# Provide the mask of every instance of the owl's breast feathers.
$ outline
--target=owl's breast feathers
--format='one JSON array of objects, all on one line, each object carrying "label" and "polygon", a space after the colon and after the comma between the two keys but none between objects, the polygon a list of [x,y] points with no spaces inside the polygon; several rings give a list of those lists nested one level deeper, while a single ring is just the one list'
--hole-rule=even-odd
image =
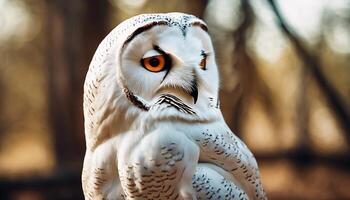
[{"label": "owl's breast feathers", "polygon": [[[126,197],[130,199],[177,199],[184,187],[189,188],[193,190],[186,193],[195,195],[199,199],[256,199],[263,200],[267,198],[261,184],[258,167],[254,157],[245,144],[231,132],[220,122],[212,124],[201,124],[193,125],[170,122],[158,122],[155,128],[153,127],[152,131],[146,133],[137,143],[127,150],[125,150],[126,154],[118,156],[118,169],[121,181]],[[118,147],[123,152],[124,147]]]},{"label": "owl's breast feathers", "polygon": [[160,147],[155,150],[160,152],[157,156],[143,159],[142,160],[143,156],[137,158],[141,159],[139,160],[132,161],[125,166],[119,169],[120,175],[120,179],[123,184],[125,193],[129,198],[156,199],[174,199],[178,198],[179,194],[176,190],[176,184],[179,180],[181,172],[183,168],[180,163],[183,161],[184,156],[184,152],[180,151],[176,148],[176,144],[172,143],[165,146]]},{"label": "owl's breast feathers", "polygon": [[199,148],[183,134],[163,127],[159,127],[146,135],[139,142],[132,145],[121,145],[118,157],[118,170],[122,186],[127,199],[156,199],[160,200],[181,199],[194,195],[192,191],[192,177],[195,172],[199,154]]}]

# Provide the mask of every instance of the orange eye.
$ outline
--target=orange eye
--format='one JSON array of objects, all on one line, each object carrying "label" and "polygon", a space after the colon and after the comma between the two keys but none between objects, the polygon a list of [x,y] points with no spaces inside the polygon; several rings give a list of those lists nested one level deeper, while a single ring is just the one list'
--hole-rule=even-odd
[{"label": "orange eye", "polygon": [[206,58],[203,58],[200,63],[201,64],[199,64],[201,69],[206,70]]},{"label": "orange eye", "polygon": [[204,52],[204,50],[201,51],[201,56],[203,57],[200,63],[199,62],[200,67],[202,70],[206,70],[206,60],[208,56],[207,53]]},{"label": "orange eye", "polygon": [[155,55],[157,56],[148,57],[141,60],[143,67],[152,72],[158,72],[162,71],[165,67],[166,66],[166,62],[165,55]]}]

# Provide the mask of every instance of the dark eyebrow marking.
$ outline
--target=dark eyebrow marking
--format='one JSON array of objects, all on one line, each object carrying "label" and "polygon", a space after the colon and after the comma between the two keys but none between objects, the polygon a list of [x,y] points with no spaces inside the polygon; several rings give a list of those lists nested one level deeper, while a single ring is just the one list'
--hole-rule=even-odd
[{"label": "dark eyebrow marking", "polygon": [[164,55],[168,54],[157,45],[154,45],[153,48],[154,50]]},{"label": "dark eyebrow marking", "polygon": [[162,83],[168,74],[169,74],[172,63],[172,61],[169,55],[157,45],[154,45],[154,50],[160,53],[165,56],[166,62],[166,64],[170,65],[169,66],[166,72],[166,73],[163,78],[161,82]]},{"label": "dark eyebrow marking", "polygon": [[123,48],[133,39],[138,35],[143,32],[148,30],[157,25],[168,25],[168,22],[164,21],[156,21],[158,22],[154,22],[147,24],[144,26],[137,28],[132,34],[128,36],[122,47]]},{"label": "dark eyebrow marking", "polygon": [[202,55],[204,59],[205,57],[205,60],[208,56],[208,53],[203,50],[201,50],[201,57]]},{"label": "dark eyebrow marking", "polygon": [[208,32],[208,27],[204,24],[198,21],[194,22],[190,25],[193,26],[198,26],[199,27],[206,32]]}]

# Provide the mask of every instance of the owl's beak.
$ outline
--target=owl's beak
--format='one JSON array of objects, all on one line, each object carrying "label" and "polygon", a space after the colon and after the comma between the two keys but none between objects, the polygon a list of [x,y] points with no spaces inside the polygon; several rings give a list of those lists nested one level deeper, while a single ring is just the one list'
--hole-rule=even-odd
[{"label": "owl's beak", "polygon": [[191,90],[187,92],[193,97],[194,103],[195,104],[196,104],[198,97],[198,92],[197,81],[196,76],[192,81],[191,86]]},{"label": "owl's beak", "polygon": [[[195,105],[198,99],[198,90],[197,77],[196,70],[193,69],[191,79],[192,80],[184,79],[182,81],[178,86],[179,87],[181,87],[185,93],[189,94],[193,99]],[[174,54],[168,52],[169,51],[164,50],[164,52],[167,52],[167,54],[171,56],[173,62],[177,64],[174,66],[178,66],[181,68],[185,66],[186,66],[185,62],[179,57]],[[170,87],[170,88],[175,85],[173,84],[165,83],[165,87]],[[169,69],[164,77],[162,82],[162,84],[165,79],[170,71]],[[160,88],[158,88],[158,92],[160,89],[164,89],[164,86]],[[185,84],[185,88],[184,86]]]}]

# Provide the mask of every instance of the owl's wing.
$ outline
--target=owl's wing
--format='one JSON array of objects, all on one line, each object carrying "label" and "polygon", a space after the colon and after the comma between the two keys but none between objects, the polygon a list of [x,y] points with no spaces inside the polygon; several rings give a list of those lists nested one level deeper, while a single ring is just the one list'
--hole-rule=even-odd
[{"label": "owl's wing", "polygon": [[248,198],[247,194],[240,188],[217,171],[217,166],[210,164],[199,163],[196,169],[196,172],[193,177],[193,182],[192,182],[194,190],[195,190],[197,199],[200,200],[214,199],[223,200],[247,200]]},{"label": "owl's wing", "polygon": [[115,45],[116,38],[114,30],[101,42],[90,64],[86,77],[84,85],[84,104],[83,102],[86,146],[86,152],[84,160],[82,175],[82,183],[84,194],[86,199],[105,199],[107,194],[112,196],[107,199],[122,199],[120,182],[118,176],[116,164],[116,151],[113,145],[116,141],[112,138],[111,127],[110,129],[111,122],[117,120],[119,112],[110,112],[116,109],[119,92],[116,84],[110,84],[116,82],[116,70],[112,63],[115,59],[109,59],[111,52]]},{"label": "owl's wing", "polygon": [[87,151],[84,159],[84,163],[82,175],[82,182],[84,194],[86,200],[100,200],[105,199],[116,200],[120,200],[124,199],[124,195],[119,178],[117,166],[116,154],[115,150],[116,142],[113,138],[102,144],[97,148],[93,151]]},{"label": "owl's wing", "polygon": [[232,174],[235,179],[236,180],[232,180],[247,193],[250,198],[255,199],[266,199],[265,193],[262,187],[258,168],[257,163],[253,155],[245,144],[236,136],[228,129],[227,130],[215,131],[208,129],[202,133],[201,132],[201,136],[195,139],[201,150],[200,155],[200,161],[209,162],[214,164],[220,167],[231,174]]},{"label": "owl's wing", "polygon": [[109,129],[111,118],[115,117],[115,113],[111,112],[112,110],[116,110],[116,101],[120,94],[120,90],[117,84],[110,84],[116,82],[116,70],[114,65],[115,59],[110,58],[111,54],[115,47],[116,39],[116,31],[115,29],[110,33],[108,34],[98,47],[92,59],[85,79],[84,86],[83,104],[84,116],[85,135],[87,147],[87,150],[93,150],[106,139],[107,139],[110,134]]}]

